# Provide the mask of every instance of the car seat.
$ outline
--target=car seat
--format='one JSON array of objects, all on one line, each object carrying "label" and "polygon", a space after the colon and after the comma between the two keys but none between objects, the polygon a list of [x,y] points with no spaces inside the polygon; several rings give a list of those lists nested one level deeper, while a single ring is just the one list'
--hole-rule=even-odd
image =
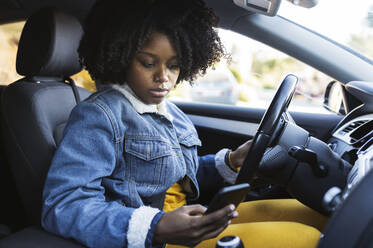
[{"label": "car seat", "polygon": [[73,107],[82,99],[88,97],[90,93],[82,88],[76,87],[70,76],[82,70],[77,51],[83,31],[80,22],[75,18],[52,8],[47,8],[37,12],[28,19],[22,31],[18,49],[16,65],[18,73],[24,77],[5,88],[2,94],[3,131],[6,154],[23,205],[30,223],[40,225],[43,186],[47,172],[57,145],[62,137],[63,130]]}]

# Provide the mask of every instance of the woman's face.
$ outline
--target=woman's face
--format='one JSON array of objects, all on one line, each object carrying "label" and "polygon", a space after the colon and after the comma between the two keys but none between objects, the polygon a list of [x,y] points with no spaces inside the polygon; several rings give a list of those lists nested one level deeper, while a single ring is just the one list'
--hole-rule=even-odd
[{"label": "woman's face", "polygon": [[171,42],[167,36],[158,32],[153,32],[140,50],[135,56],[129,65],[126,75],[126,81],[129,86],[142,101],[147,104],[158,104],[162,102],[176,83],[180,72],[179,64],[175,50]]}]

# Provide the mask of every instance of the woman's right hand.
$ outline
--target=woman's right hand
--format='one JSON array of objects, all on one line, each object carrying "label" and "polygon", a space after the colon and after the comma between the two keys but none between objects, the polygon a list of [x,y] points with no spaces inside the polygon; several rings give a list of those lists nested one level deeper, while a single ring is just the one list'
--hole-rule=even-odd
[{"label": "woman's right hand", "polygon": [[204,216],[203,214],[206,210],[206,208],[200,205],[187,205],[179,208],[173,211],[164,214],[157,224],[153,240],[154,243],[165,243],[189,246],[194,246],[204,240],[213,238],[217,236],[230,224],[230,220],[238,216],[238,214],[235,210],[234,205],[229,205],[221,209]]}]

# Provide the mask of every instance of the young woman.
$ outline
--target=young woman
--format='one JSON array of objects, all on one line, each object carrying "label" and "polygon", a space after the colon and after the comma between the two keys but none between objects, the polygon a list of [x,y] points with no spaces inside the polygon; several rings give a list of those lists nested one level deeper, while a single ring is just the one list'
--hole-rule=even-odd
[{"label": "young woman", "polygon": [[[241,216],[222,234],[220,233],[239,215],[232,204],[207,215],[202,215],[207,208],[200,205],[187,205],[188,200],[195,200],[199,197],[200,187],[221,187],[225,181],[233,183],[237,174],[236,169],[241,165],[251,143],[247,142],[234,151],[223,149],[215,155],[197,157],[197,148],[201,143],[193,124],[183,112],[165,98],[174,86],[184,80],[190,81],[220,60],[225,53],[220,40],[213,28],[217,23],[217,17],[199,0],[141,0],[134,1],[112,0],[98,0],[87,19],[84,36],[81,42],[79,51],[83,64],[100,87],[98,91],[75,108],[72,112],[61,143],[56,152],[46,180],[43,197],[42,225],[46,230],[68,238],[73,238],[90,247],[149,247],[170,244],[206,247],[214,247],[217,235],[239,234],[247,247],[271,247],[296,247],[315,246],[320,234],[313,226],[322,226],[312,217],[318,214],[294,201],[287,202],[285,207],[293,206],[292,214],[284,214],[284,208],[273,202],[260,202],[244,205],[240,208]],[[297,220],[299,216],[309,216],[311,220],[303,220],[308,225],[292,222],[261,222],[271,220]],[[274,214],[269,217],[268,208]]]}]

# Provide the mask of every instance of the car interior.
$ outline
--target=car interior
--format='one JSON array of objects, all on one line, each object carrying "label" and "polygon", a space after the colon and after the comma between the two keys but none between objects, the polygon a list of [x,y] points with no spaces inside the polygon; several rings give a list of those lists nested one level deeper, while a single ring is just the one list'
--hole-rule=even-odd
[{"label": "car interior", "polygon": [[[370,247],[373,243],[373,200],[370,193],[373,177],[369,170],[373,154],[373,64],[343,47],[280,16],[275,16],[276,8],[269,9],[267,14],[259,10],[243,8],[238,1],[221,1],[207,0],[206,2],[220,18],[220,26],[252,38],[293,56],[333,77],[341,83],[345,113],[329,115],[317,113],[288,112],[287,108],[294,94],[297,77],[293,75],[286,76],[268,110],[235,106],[175,101],[176,105],[186,113],[195,125],[203,145],[198,151],[199,155],[212,154],[225,147],[234,148],[248,140],[254,138],[254,146],[245,162],[254,161],[255,166],[244,171],[237,181],[248,182],[255,186],[247,195],[246,200],[294,197],[323,213],[331,216],[318,247]],[[18,73],[24,77],[6,86],[0,86],[1,99],[0,104],[1,123],[0,142],[0,179],[2,198],[0,210],[0,247],[84,247],[75,241],[61,238],[46,232],[40,226],[41,196],[45,178],[54,152],[62,137],[64,128],[70,113],[76,104],[88,97],[92,93],[74,84],[71,76],[82,70],[77,51],[83,31],[81,23],[94,1],[51,1],[48,5],[42,1],[9,1],[0,2],[0,23],[27,18],[18,46],[16,66]],[[216,192],[202,192],[199,203],[207,205]],[[261,173],[263,178],[256,176],[259,168],[268,168],[268,173]],[[305,139],[311,140],[307,150],[302,145]],[[278,7],[281,1],[272,1]],[[278,160],[275,164],[267,161]],[[279,150],[283,156],[277,156]]]},{"label": "car interior", "polygon": [[[41,196],[44,180],[55,149],[62,137],[62,133],[72,108],[81,100],[85,98],[91,93],[76,86],[70,76],[81,70],[77,52],[77,48],[82,34],[82,27],[78,20],[55,10],[47,8],[34,14],[27,22],[23,30],[19,45],[17,57],[17,71],[24,77],[3,90],[3,99],[2,103],[3,109],[2,123],[4,139],[4,146],[10,148],[6,151],[8,161],[13,171],[18,191],[26,214],[29,218],[30,222],[36,224],[40,222],[41,204]],[[23,122],[19,122],[19,116],[22,116]],[[23,127],[27,122],[28,129]]]}]

